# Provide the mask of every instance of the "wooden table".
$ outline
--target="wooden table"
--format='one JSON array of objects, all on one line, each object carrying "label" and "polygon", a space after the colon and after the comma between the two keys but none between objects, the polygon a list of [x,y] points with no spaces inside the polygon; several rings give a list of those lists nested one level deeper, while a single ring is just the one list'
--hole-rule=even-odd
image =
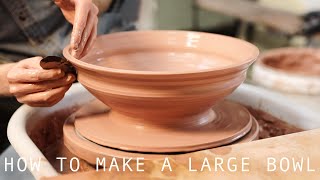
[{"label": "wooden table", "polygon": [[[161,179],[178,180],[195,179],[199,180],[224,179],[237,179],[241,180],[252,179],[263,179],[267,180],[280,179],[289,179],[291,180],[304,178],[310,180],[315,179],[319,179],[320,161],[320,147],[319,143],[320,129],[317,129],[293,134],[255,141],[248,143],[232,145],[210,150],[206,150],[188,154],[188,155],[170,159],[173,171],[171,173],[167,168],[165,171],[161,172],[162,161],[157,160],[146,162],[145,168],[145,172],[117,172],[115,171],[111,172],[91,171],[82,173],[78,173],[48,178],[44,178],[41,180],[81,180],[90,179],[94,180],[111,179],[152,179],[156,180]],[[205,157],[207,157],[211,164],[213,164],[213,159],[220,157],[226,161],[231,158],[237,158],[237,165],[239,165],[240,158],[246,157],[251,158],[247,161],[250,163],[248,167],[249,172],[244,172],[238,169],[236,172],[230,172],[224,163],[221,167],[226,171],[209,171],[206,167],[202,173],[199,170]],[[293,158],[296,161],[304,160],[302,172],[294,170],[292,162]],[[288,158],[290,162],[290,167],[288,171],[282,171],[287,169],[286,168],[280,169],[280,161],[284,158]],[[268,158],[275,158],[277,169],[274,171],[268,171]],[[197,172],[190,172],[187,166],[188,157],[192,158],[193,169],[197,169]],[[273,166],[269,166],[269,170],[272,170]],[[286,161],[283,161],[285,166]]]}]

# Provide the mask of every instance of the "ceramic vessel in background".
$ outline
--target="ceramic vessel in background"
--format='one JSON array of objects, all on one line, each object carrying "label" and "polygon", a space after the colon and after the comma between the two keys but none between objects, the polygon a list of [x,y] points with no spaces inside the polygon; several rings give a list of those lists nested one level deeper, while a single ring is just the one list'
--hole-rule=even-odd
[{"label": "ceramic vessel in background", "polygon": [[281,48],[279,49],[271,50],[263,54],[259,59],[253,66],[252,77],[253,81],[258,84],[271,89],[288,93],[292,93],[310,95],[320,95],[320,51],[316,49],[308,48]]},{"label": "ceramic vessel in background", "polygon": [[77,69],[79,82],[84,86],[96,97],[112,109],[109,118],[119,121],[121,120],[127,123],[142,124],[146,127],[150,125],[167,126],[194,126],[206,123],[214,118],[214,114],[211,109],[214,105],[235,90],[245,80],[247,68],[256,60],[259,53],[258,49],[252,44],[235,38],[215,34],[181,31],[135,31],[117,33],[98,37],[89,54],[80,60],[74,58],[70,55],[69,46],[64,49],[64,55]]}]

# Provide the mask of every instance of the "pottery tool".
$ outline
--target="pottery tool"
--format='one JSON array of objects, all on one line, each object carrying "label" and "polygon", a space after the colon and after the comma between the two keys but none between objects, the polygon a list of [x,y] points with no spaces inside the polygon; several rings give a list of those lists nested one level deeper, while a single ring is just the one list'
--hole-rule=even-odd
[{"label": "pottery tool", "polygon": [[75,76],[76,74],[76,70],[71,63],[66,60],[66,59],[56,56],[47,56],[40,61],[40,65],[43,69],[47,69],[60,68],[65,72],[74,74]]}]

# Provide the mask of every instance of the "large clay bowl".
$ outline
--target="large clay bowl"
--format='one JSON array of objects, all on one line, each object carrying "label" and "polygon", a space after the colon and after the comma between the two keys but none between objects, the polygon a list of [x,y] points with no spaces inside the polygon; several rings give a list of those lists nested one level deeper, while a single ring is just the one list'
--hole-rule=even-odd
[{"label": "large clay bowl", "polygon": [[109,119],[128,124],[141,125],[148,127],[152,126],[179,127],[200,126],[214,119],[215,115],[211,110],[214,105],[235,90],[245,80],[247,68],[256,60],[259,53],[258,49],[252,44],[235,38],[214,34],[183,31],[134,31],[110,34],[98,37],[90,53],[81,59],[75,59],[70,54],[68,45],[64,50],[64,55],[77,69],[79,82],[84,86],[97,98],[112,109],[109,115]]}]

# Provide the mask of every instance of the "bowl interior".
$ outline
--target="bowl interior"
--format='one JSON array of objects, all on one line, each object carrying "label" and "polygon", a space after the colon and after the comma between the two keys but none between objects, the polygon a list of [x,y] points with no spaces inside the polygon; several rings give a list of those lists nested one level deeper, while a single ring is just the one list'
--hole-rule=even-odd
[{"label": "bowl interior", "polygon": [[238,39],[220,35],[205,33],[182,31],[135,31],[131,32],[124,32],[101,36],[97,39],[88,55],[79,60],[73,59],[67,51],[67,58],[77,66],[79,64],[88,68],[96,68],[104,70],[113,70],[128,71],[142,73],[146,72],[175,73],[195,72],[217,70],[230,68],[242,65],[254,61],[259,52],[257,48],[253,45],[247,42]]},{"label": "bowl interior", "polygon": [[131,52],[122,53],[120,52],[113,54],[108,55],[98,58],[90,58],[84,59],[84,61],[93,64],[100,66],[105,67],[116,69],[128,70],[139,71],[152,71],[165,72],[163,71],[173,72],[196,71],[209,69],[214,68],[220,68],[232,65],[234,61],[232,59],[208,53],[193,52],[173,50],[157,50],[149,51],[136,49]]}]

